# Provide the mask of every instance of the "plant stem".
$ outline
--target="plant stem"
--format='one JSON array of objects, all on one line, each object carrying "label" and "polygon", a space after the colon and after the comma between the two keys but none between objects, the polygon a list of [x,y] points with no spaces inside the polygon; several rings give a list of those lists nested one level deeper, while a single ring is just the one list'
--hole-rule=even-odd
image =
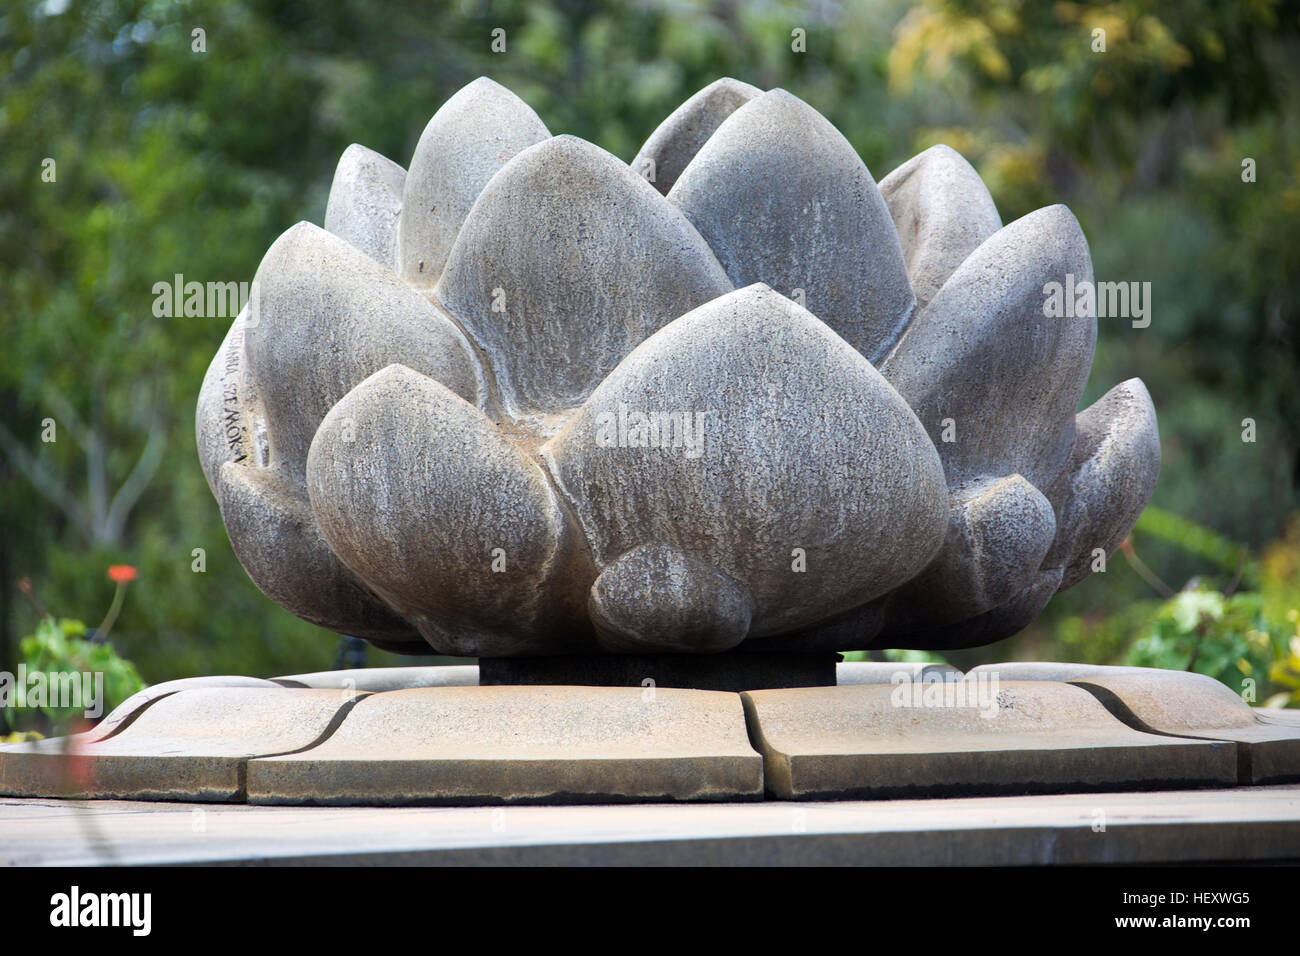
[{"label": "plant stem", "polygon": [[116,619],[122,606],[126,587],[125,582],[118,583],[114,599],[103,621],[97,630],[94,639],[96,643],[103,643],[107,638],[108,634]]},{"label": "plant stem", "polygon": [[1166,599],[1172,598],[1177,593],[1155,574],[1138,556],[1131,543],[1126,540],[1121,546],[1121,550],[1130,565],[1144,581]]}]

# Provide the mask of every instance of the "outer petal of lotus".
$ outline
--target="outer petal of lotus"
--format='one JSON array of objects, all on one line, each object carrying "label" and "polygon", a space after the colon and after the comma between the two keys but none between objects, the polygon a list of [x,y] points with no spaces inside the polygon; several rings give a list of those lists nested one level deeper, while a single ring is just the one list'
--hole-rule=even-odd
[{"label": "outer petal of lotus", "polygon": [[400,277],[417,288],[428,289],[436,284],[461,227],[480,193],[495,173],[520,151],[550,137],[549,131],[533,110],[512,92],[486,77],[479,77],[449,98],[426,125],[412,157],[405,183],[398,233],[397,251]]},{"label": "outer petal of lotus", "polygon": [[381,642],[410,644],[416,635],[370,595],[333,557],[311,518],[304,481],[306,454],[321,418],[353,385],[394,360],[404,361],[448,383],[470,399],[480,400],[486,389],[471,349],[451,322],[390,272],[340,238],[302,222],[282,235],[265,256],[255,278],[249,307],[237,318],[208,370],[198,403],[196,426],[200,462],[218,500],[235,553],[255,583],[277,603],[320,626]]},{"label": "outer petal of lotus", "polygon": [[[953,491],[949,500],[949,521],[944,545],[928,566],[895,592],[805,636],[809,642],[823,644],[827,650],[868,647],[946,647],[959,638],[952,629],[957,623],[984,631],[1013,622],[1041,591],[1040,567],[1056,535],[1055,513],[1049,500],[1019,474],[979,481]],[[1026,623],[1042,608],[1036,606]],[[1033,594],[1021,596],[1028,588]]]},{"label": "outer petal of lotus", "polygon": [[[1005,541],[1022,540],[1027,547],[1007,553],[976,548],[969,571],[961,566],[961,556],[971,552],[951,532],[943,550],[930,569],[889,598],[886,624],[876,642],[877,646],[949,649],[990,643],[1016,633],[1038,616],[1055,592],[1072,586],[1091,574],[1097,548],[1109,556],[1131,530],[1154,489],[1160,465],[1160,448],[1154,407],[1141,380],[1132,379],[1118,385],[1077,417],[1076,439],[1069,462],[1036,509],[1000,508],[987,517],[987,528]],[[1037,553],[1045,554],[1040,571],[1030,571],[1029,564]],[[947,566],[947,580],[933,581],[935,569]],[[980,588],[987,599],[981,601],[968,593],[972,587]],[[1026,499],[1041,496],[1025,482]],[[994,572],[998,587],[989,588],[989,573]],[[1013,584],[1020,589],[1014,596],[1007,591]],[[953,501],[960,502],[965,492],[956,493]],[[995,597],[998,606],[983,609]],[[1056,522],[1048,521],[1053,512],[1060,516]]]},{"label": "outer petal of lotus", "polygon": [[870,361],[877,362],[901,334],[916,307],[901,248],[889,211],[867,168],[844,137],[812,107],[779,88],[747,102],[722,123],[682,173],[668,195],[702,234],[737,287],[760,282],[794,297],[826,323]]},{"label": "outer petal of lotus", "polygon": [[214,497],[219,497],[220,469],[228,461],[242,465],[256,455],[255,437],[251,431],[253,425],[245,410],[251,403],[243,379],[243,344],[250,307],[246,304],[231,325],[210,364],[200,389],[196,412],[196,444],[203,472]]},{"label": "outer petal of lotus", "polygon": [[[653,132],[630,165],[639,174],[648,178],[663,195],[668,193],[684,169],[726,118],[742,105],[763,94],[762,90],[743,82],[727,77],[713,82],[688,99]],[[652,171],[653,177],[646,175]]]},{"label": "outer petal of lotus", "polygon": [[708,563],[663,544],[648,544],[633,549],[605,568],[592,587],[587,607],[603,646],[610,651],[633,653],[644,651],[710,652],[728,650],[743,641],[749,630],[754,609],[754,599],[747,589]]},{"label": "outer petal of lotus", "polygon": [[580,536],[571,526],[542,469],[477,409],[439,383],[404,366],[394,365],[374,374],[348,393],[326,416],[312,444],[306,471],[312,511],[332,549],[360,579],[416,625],[430,645],[441,653],[492,656],[596,649],[584,617],[587,592],[595,576]]},{"label": "outer petal of lotus", "polygon": [[970,620],[1009,601],[1038,578],[1040,567],[1056,535],[1056,520],[1050,501],[1020,474],[998,479],[990,479],[965,486],[953,494],[945,546],[926,569],[891,597],[882,638],[892,646],[914,646],[917,638],[929,639],[931,633],[957,623]]},{"label": "outer petal of lotus", "polygon": [[979,175],[961,155],[945,145],[937,145],[910,159],[881,180],[879,188],[892,216],[902,248],[910,281],[917,298],[918,309],[923,309],[966,258],[1003,226],[993,200]]},{"label": "outer petal of lotus", "polygon": [[359,637],[397,653],[426,653],[426,647],[410,624],[393,613],[343,567],[323,539],[311,513],[303,486],[273,469],[241,466],[227,461],[220,469],[218,497],[223,521],[237,558],[257,587],[274,602],[307,621],[327,629]]},{"label": "outer petal of lotus", "polygon": [[[716,623],[725,611],[728,626],[740,627],[731,610],[748,604],[732,585],[746,591],[754,607],[748,633],[753,638],[798,632],[862,604],[902,584],[931,561],[946,533],[947,493],[938,456],[911,410],[863,357],[807,310],[758,283],[694,309],[649,338],[623,361],[541,454],[586,534],[602,577],[596,588],[599,603],[623,607],[618,637],[648,650],[644,623],[671,619],[661,606],[648,607],[645,621],[635,620],[636,600],[616,597],[620,588],[648,580],[647,573],[619,570],[625,555],[642,546],[661,546],[687,557],[660,562],[706,579],[716,572],[726,578],[662,588],[661,594],[705,603],[675,611],[683,619]],[[686,650],[681,634],[658,632],[661,649]]]},{"label": "outer petal of lotus", "polygon": [[417,652],[427,646],[411,626],[391,613],[342,568],[320,535],[311,516],[303,487],[265,465],[263,429],[253,417],[257,405],[244,372],[244,337],[251,308],[247,305],[231,326],[206,375],[200,393],[196,417],[196,437],[200,460],[206,479],[221,508],[223,520],[237,557],[256,585],[275,602],[316,625],[365,638],[379,646],[401,653]]},{"label": "outer petal of lotus", "polygon": [[1142,380],[1134,378],[1119,384],[1077,416],[1076,439],[1068,465],[1047,493],[1061,517],[1058,535],[1043,567],[1064,569],[1060,590],[1069,588],[1091,574],[1097,548],[1109,556],[1131,530],[1153,493],[1160,467],[1161,454],[1155,409]]},{"label": "outer petal of lotus", "polygon": [[435,295],[488,357],[504,412],[517,419],[539,418],[580,404],[637,344],[679,315],[732,289],[729,280],[704,241],[680,212],[628,166],[600,148],[575,137],[559,136],[522,151],[491,180],[471,212],[451,253]]},{"label": "outer petal of lotus", "polygon": [[222,517],[237,557],[256,585],[275,602],[316,625],[365,638],[378,646],[400,653],[420,652],[427,646],[411,626],[393,614],[343,568],[326,545],[308,509],[305,488],[266,465],[264,428],[253,415],[258,406],[244,374],[244,337],[251,308],[246,306],[236,319],[211,364],[201,389],[196,417],[197,446],[204,473],[222,511]]},{"label": "outer petal of lotus", "polygon": [[376,152],[358,144],[352,144],[343,153],[337,165],[327,203],[324,224],[326,230],[342,238],[389,269],[396,268],[396,234],[406,174],[402,167]]},{"label": "outer petal of lotus", "polygon": [[391,272],[334,235],[308,223],[299,223],[284,233],[265,254],[252,286],[251,312],[244,331],[245,380],[253,387],[258,414],[265,420],[268,464],[302,483],[307,450],[324,415],[356,384],[389,364],[402,363],[436,379],[468,401],[481,405],[486,395],[485,379],[469,343],[445,315]]},{"label": "outer petal of lotus", "polygon": [[1046,318],[1047,283],[1092,282],[1092,269],[1086,241],[1071,211],[1060,205],[1038,210],[1006,226],[984,242],[957,269],[881,365],[881,371],[915,411],[938,448],[951,488],[990,476],[1019,474],[1039,489],[1046,488],[1064,468],[1074,441],[1074,416],[1090,370],[1096,339],[1095,309],[1082,316]]}]

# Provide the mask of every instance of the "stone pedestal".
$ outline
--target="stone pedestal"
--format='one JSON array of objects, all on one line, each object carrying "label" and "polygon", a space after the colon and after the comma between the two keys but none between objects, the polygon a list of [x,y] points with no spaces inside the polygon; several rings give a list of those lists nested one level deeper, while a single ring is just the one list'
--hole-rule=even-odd
[{"label": "stone pedestal", "polygon": [[[826,656],[735,653],[713,657],[659,656],[487,661],[481,666],[351,670],[273,678],[213,677],[157,685],[123,703],[91,732],[63,739],[0,746],[0,797],[77,797],[309,805],[461,805],[846,800],[1238,787],[1247,800],[1247,788],[1300,782],[1300,720],[1295,713],[1252,709],[1223,685],[1201,675],[1150,669],[1008,664],[980,667],[965,676],[951,668],[917,664],[842,663]],[[726,690],[699,689],[711,680]]]}]

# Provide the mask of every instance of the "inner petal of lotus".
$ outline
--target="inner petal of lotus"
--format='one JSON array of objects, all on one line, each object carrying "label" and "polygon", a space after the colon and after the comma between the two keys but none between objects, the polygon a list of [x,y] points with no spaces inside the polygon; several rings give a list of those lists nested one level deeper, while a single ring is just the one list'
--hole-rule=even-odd
[{"label": "inner petal of lotus", "polygon": [[474,206],[450,254],[435,296],[487,357],[495,376],[496,396],[504,412],[515,419],[537,419],[579,405],[638,343],[677,317],[733,288],[711,250],[682,213],[618,158],[581,139],[560,135],[523,151],[492,178]]},{"label": "inner petal of lotus", "polygon": [[727,117],[687,166],[668,195],[702,234],[737,287],[761,282],[799,301],[871,361],[878,360],[900,335],[916,306],[899,241],[888,209],[869,171],[844,137],[817,111],[790,93],[777,89],[754,98]]},{"label": "inner petal of lotus", "polygon": [[488,78],[480,77],[453,95],[430,120],[418,142],[405,180],[398,240],[398,270],[404,280],[419,288],[432,288],[440,276],[448,254],[465,219],[485,185],[497,171],[522,150],[548,138],[551,134],[532,109],[512,92]]},{"label": "inner petal of lotus", "polygon": [[388,268],[395,268],[397,229],[406,175],[404,169],[382,155],[356,143],[346,149],[337,166],[327,203],[324,227]]},{"label": "inner petal of lotus", "polygon": [[880,188],[896,227],[919,308],[923,309],[967,257],[1003,225],[989,192],[976,172],[964,158],[947,146],[939,145],[931,148],[906,162],[883,179]]},{"label": "inner petal of lotus", "polygon": [[762,94],[762,90],[731,78],[722,78],[702,89],[684,103],[667,118],[647,140],[631,164],[633,169],[653,183],[660,192],[667,195],[685,168],[725,119],[741,106]]}]

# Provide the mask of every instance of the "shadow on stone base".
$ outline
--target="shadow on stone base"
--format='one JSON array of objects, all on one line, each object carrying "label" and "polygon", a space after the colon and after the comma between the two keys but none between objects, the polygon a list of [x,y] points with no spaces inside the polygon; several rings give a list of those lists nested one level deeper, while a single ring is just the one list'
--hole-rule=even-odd
[{"label": "shadow on stone base", "polygon": [[669,654],[479,658],[479,681],[481,685],[549,685],[662,687],[736,692],[776,688],[833,686],[837,683],[836,666],[840,656],[835,653],[754,653],[738,652],[706,655]]}]

